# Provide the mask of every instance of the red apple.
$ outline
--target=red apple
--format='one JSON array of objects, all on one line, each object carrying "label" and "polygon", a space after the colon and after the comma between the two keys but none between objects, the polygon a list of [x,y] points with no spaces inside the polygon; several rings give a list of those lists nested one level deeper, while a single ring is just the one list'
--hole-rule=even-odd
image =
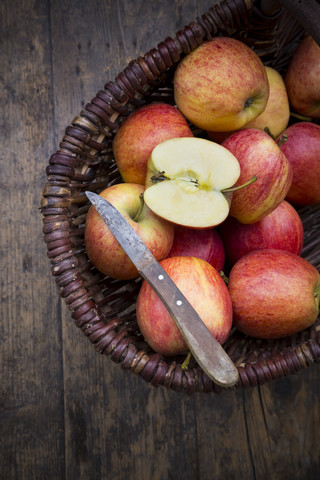
[{"label": "red apple", "polygon": [[132,183],[145,184],[145,180],[147,167],[147,161],[154,147],[165,140],[178,137],[192,137],[193,135],[187,121],[177,109],[171,105],[159,102],[147,105],[139,108],[132,113],[120,127],[115,136],[113,142],[113,152],[120,174],[125,182]]},{"label": "red apple", "polygon": [[230,151],[237,159],[240,165],[241,173],[236,185],[242,185],[254,176],[258,177],[256,181],[248,186],[233,193],[230,211],[230,215],[242,223],[253,223],[259,221],[274,210],[285,198],[292,182],[292,170],[290,164],[275,141],[266,133],[257,129],[243,129],[231,135],[222,145]]},{"label": "red apple", "polygon": [[[141,185],[128,183],[123,183],[111,186],[104,190],[100,195],[111,203],[114,207],[118,209],[158,260],[165,258],[171,249],[174,235],[174,226],[153,214],[143,202],[140,196],[144,192],[145,188]],[[102,273],[116,279],[130,279],[139,276],[138,272],[134,265],[93,206],[91,206],[86,217],[85,234],[85,243],[87,254],[93,265]]]},{"label": "red apple", "polygon": [[239,258],[254,250],[271,249],[279,249],[289,251],[300,256],[303,243],[303,225],[300,217],[298,213],[291,204],[286,201],[282,201],[273,211],[261,220],[252,224],[242,224],[235,219],[229,216],[219,229],[225,249],[227,259],[230,266],[234,265]]},{"label": "red apple", "polygon": [[285,79],[286,86],[291,106],[297,113],[313,118],[320,119],[320,84],[319,80],[320,76],[320,46],[315,42],[311,36],[307,36],[302,41],[295,52],[288,67]]},{"label": "red apple", "polygon": [[269,92],[269,85],[267,75],[263,64],[257,54],[250,48],[238,40],[228,37],[216,37],[212,40],[205,42],[199,46],[180,61],[174,74],[174,96],[177,106],[187,119],[197,126],[208,131],[223,131],[236,130],[240,128],[263,112],[267,103]]},{"label": "red apple", "polygon": [[293,178],[291,187],[286,197],[288,201],[298,206],[314,205],[320,203],[320,126],[310,122],[299,122],[288,127],[278,139],[280,148],[290,163],[293,171]]},{"label": "red apple", "polygon": [[223,270],[225,258],[225,252],[222,240],[217,230],[213,228],[209,229],[195,229],[179,226],[175,226],[175,231],[173,245],[167,257],[180,256],[195,256],[193,257],[201,258],[209,263],[219,271]]},{"label": "red apple", "polygon": [[250,336],[265,339],[274,339],[292,335],[311,326],[316,321],[319,311],[320,287],[320,275],[316,268],[303,258],[290,252],[281,250],[267,249],[252,252],[241,258],[233,267],[230,273],[228,287],[232,301],[234,317],[234,326],[240,331]]},{"label": "red apple", "polygon": [[[221,344],[227,340],[232,324],[232,308],[230,296],[225,283],[215,268],[207,262],[199,258],[183,257],[170,257],[160,262],[162,266],[194,308],[210,331]],[[144,281],[139,293],[136,306],[137,319],[139,327],[146,341],[151,347],[155,351],[166,356],[173,356],[186,353],[188,348],[179,330],[162,302],[148,283]]]}]

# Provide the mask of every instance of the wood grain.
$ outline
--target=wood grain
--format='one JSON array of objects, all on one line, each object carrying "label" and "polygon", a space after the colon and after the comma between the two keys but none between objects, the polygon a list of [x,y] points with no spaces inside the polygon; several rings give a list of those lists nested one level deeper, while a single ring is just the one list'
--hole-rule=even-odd
[{"label": "wood grain", "polygon": [[151,2],[122,0],[66,1],[3,0],[0,7],[1,57],[0,68],[2,149],[0,166],[1,204],[0,252],[1,258],[1,300],[0,469],[0,478],[7,480],[65,479],[70,480],[104,479],[123,480],[195,480],[228,479],[317,480],[320,476],[319,392],[320,370],[316,365],[294,376],[242,391],[229,391],[219,395],[197,394],[190,396],[152,387],[139,378],[121,369],[109,359],[98,355],[80,330],[76,328],[67,307],[60,299],[50,268],[42,235],[42,219],[39,207],[48,158],[57,148],[65,128],[91,98],[132,59],[144,53],[209,8],[214,2],[202,0],[168,0]]},{"label": "wood grain", "polygon": [[52,102],[51,63],[51,52],[49,30],[48,3],[18,2],[2,3],[0,16],[2,37],[1,48],[1,129],[2,135],[1,164],[1,225],[0,238],[1,272],[1,394],[1,433],[0,437],[1,449],[0,478],[35,478],[41,471],[41,477],[52,475],[63,478],[64,463],[56,460],[64,458],[62,364],[60,304],[53,280],[47,275],[49,264],[41,236],[42,220],[38,207],[40,187],[45,178],[44,163],[54,145],[52,129],[54,123]]}]

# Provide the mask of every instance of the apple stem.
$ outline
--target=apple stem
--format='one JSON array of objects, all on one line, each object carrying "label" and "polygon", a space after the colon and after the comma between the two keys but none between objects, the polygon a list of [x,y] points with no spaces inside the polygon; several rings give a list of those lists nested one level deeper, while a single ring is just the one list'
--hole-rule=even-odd
[{"label": "apple stem", "polygon": [[229,282],[229,279],[222,270],[219,272],[219,273],[222,278],[226,284],[227,286]]},{"label": "apple stem", "polygon": [[290,115],[295,118],[297,118],[297,119],[302,121],[311,122],[313,118],[305,116],[297,113],[295,112],[290,112]]},{"label": "apple stem", "polygon": [[143,193],[140,193],[139,197],[140,201],[140,204],[137,212],[132,220],[135,222],[138,222],[141,214],[143,210],[144,206],[144,200]]},{"label": "apple stem", "polygon": [[265,127],[264,130],[274,141],[275,139],[275,137],[274,136],[271,132],[269,128],[270,127]]},{"label": "apple stem", "polygon": [[227,188],[220,191],[223,193],[233,192],[241,189],[248,186],[249,185],[253,183],[257,180],[257,176],[253,176],[252,178],[243,184],[238,186]]},{"label": "apple stem", "polygon": [[279,147],[287,141],[288,137],[288,135],[286,134],[282,134],[277,143],[277,144]]},{"label": "apple stem", "polygon": [[186,370],[188,370],[189,364],[191,357],[191,352],[189,351],[186,358],[183,363],[182,362],[181,368],[183,371]]},{"label": "apple stem", "polygon": [[152,183],[157,183],[165,180],[169,180],[170,178],[165,175],[165,171],[160,171],[162,172],[158,172],[153,175],[150,180],[151,180]]}]

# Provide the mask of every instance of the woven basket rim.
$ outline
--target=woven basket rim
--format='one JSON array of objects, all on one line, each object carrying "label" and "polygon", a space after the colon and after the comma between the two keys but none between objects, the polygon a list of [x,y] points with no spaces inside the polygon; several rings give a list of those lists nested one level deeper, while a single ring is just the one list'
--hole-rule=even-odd
[{"label": "woven basket rim", "polygon": [[[177,32],[174,37],[167,37],[154,48],[131,62],[114,80],[107,83],[66,128],[58,150],[51,155],[46,170],[47,179],[42,194],[41,209],[43,216],[43,232],[52,273],[76,326],[81,329],[98,353],[106,354],[114,361],[155,387],[162,386],[178,392],[195,393],[220,393],[223,389],[212,382],[195,363],[187,370],[181,370],[181,358],[167,359],[147,348],[135,326],[135,299],[140,285],[139,280],[124,282],[106,279],[90,265],[83,246],[84,225],[88,202],[84,195],[85,188],[98,192],[107,186],[122,181],[112,156],[112,138],[121,124],[132,111],[144,104],[160,100],[172,103],[171,75],[180,59],[202,43],[217,35],[235,36],[254,48],[263,61],[280,71],[284,71],[292,53],[305,33],[303,27],[282,9],[275,15],[268,17],[262,14],[255,4],[245,0],[223,0]],[[239,370],[239,383],[233,388],[245,388],[263,384],[291,374],[320,361],[320,334],[319,319],[314,326],[298,335],[274,342],[251,339],[235,331],[224,346]],[[318,262],[319,243],[315,237],[320,215],[320,207],[308,207],[300,211],[308,232],[308,242],[303,254],[311,263]],[[284,37],[279,32],[284,24],[286,28]]]}]

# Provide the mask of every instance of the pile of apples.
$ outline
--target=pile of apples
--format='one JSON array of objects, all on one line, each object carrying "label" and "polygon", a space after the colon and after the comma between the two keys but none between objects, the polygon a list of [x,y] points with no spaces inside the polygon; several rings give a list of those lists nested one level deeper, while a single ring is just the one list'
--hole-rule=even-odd
[{"label": "pile of apples", "polygon": [[[295,52],[284,79],[276,70],[264,65],[255,52],[240,41],[225,37],[218,37],[199,46],[178,63],[174,76],[174,106],[160,102],[149,104],[135,110],[118,129],[113,142],[113,152],[123,182],[106,188],[100,195],[113,204],[128,221],[190,302],[209,329],[222,345],[226,341],[233,326],[247,335],[259,338],[273,339],[291,335],[312,325],[318,317],[320,294],[320,275],[316,268],[301,257],[303,241],[303,225],[295,207],[320,204],[320,129],[315,120],[320,118],[320,48],[311,37],[305,37]],[[139,292],[136,308],[138,325],[146,341],[155,351],[167,356],[187,353],[187,347],[178,329],[164,306],[148,283],[144,281]],[[101,272],[116,279],[126,280],[140,276],[135,267],[92,205],[86,218],[85,241],[88,258]],[[289,127],[290,108],[296,117]],[[202,132],[194,136],[192,125]]]}]

